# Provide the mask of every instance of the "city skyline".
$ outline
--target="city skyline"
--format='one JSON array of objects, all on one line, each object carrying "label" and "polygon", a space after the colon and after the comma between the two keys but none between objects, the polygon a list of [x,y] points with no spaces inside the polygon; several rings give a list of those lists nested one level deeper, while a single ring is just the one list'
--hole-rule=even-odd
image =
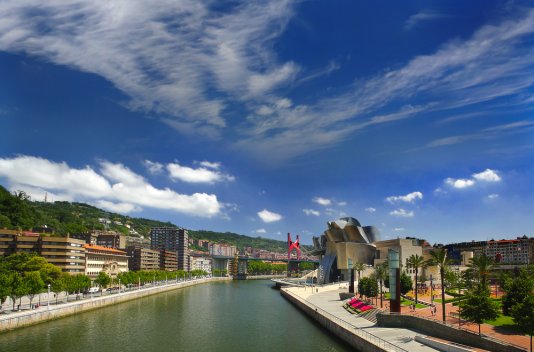
[{"label": "city skyline", "polygon": [[6,132],[0,142],[0,184],[11,190],[24,190],[36,200],[85,202],[124,215],[170,221],[183,228],[219,231],[284,240],[287,233],[300,234],[305,245],[326,229],[326,222],[348,215],[379,229],[382,239],[413,236],[440,243],[532,236],[534,200],[534,54],[534,9],[527,1],[417,2],[374,4],[307,2],[285,0],[226,3],[165,1],[156,6],[129,3],[5,1],[0,6],[0,129]]}]

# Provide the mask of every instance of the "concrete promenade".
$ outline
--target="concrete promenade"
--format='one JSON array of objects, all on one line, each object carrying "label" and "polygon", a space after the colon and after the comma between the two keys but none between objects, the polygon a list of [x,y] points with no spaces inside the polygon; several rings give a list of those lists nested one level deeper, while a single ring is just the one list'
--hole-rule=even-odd
[{"label": "concrete promenade", "polygon": [[[414,338],[418,333],[412,330],[401,328],[388,328],[378,327],[373,323],[367,320],[351,314],[343,308],[344,301],[340,300],[339,295],[340,292],[347,292],[347,288],[346,284],[342,284],[342,289],[337,284],[327,286],[314,288],[313,293],[311,287],[297,287],[281,288],[282,291],[303,301],[319,313],[324,312],[339,322],[353,331],[353,334],[359,334],[364,338],[369,340],[383,351],[405,351],[416,352],[439,351],[415,341]],[[371,346],[358,345],[359,341],[356,341],[356,348],[362,351],[366,351],[370,350]],[[330,327],[331,332],[339,336],[336,332],[337,327]]]},{"label": "concrete promenade", "polygon": [[183,288],[209,282],[230,280],[232,279],[227,277],[217,278],[203,278],[180,282],[170,282],[166,284],[133,290],[105,296],[93,297],[62,304],[47,306],[41,306],[37,309],[14,312],[7,314],[0,314],[0,332],[19,328],[83,312],[144,297],[164,292]]}]

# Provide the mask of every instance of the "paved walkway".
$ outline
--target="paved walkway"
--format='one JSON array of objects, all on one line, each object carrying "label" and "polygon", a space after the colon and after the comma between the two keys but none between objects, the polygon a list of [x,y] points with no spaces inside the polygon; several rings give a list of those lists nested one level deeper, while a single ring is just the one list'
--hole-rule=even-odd
[{"label": "paved walkway", "polygon": [[438,350],[424,345],[412,339],[418,334],[412,330],[401,328],[388,328],[378,327],[373,323],[367,320],[351,314],[343,308],[343,302],[339,298],[339,292],[347,292],[346,288],[321,289],[318,293],[311,293],[310,287],[306,289],[302,288],[294,287],[289,289],[293,293],[297,294],[308,302],[357,328],[362,329],[378,337],[407,351],[414,352],[438,351]]},{"label": "paved walkway", "polygon": [[[481,324],[481,333],[497,339],[502,340],[529,350],[530,346],[530,337],[525,335],[519,335],[509,331],[505,331],[501,328],[486,324]],[[432,316],[430,308],[422,308],[418,309],[414,312],[410,312],[409,307],[402,307],[402,314],[410,314],[435,319],[442,321],[442,307],[441,303],[436,303],[437,311],[436,316]],[[449,302],[446,306],[446,323],[459,326],[459,321],[457,317],[458,307],[453,305]],[[478,333],[478,324],[469,323],[462,320],[460,327]],[[455,316],[449,316],[452,312]]]}]

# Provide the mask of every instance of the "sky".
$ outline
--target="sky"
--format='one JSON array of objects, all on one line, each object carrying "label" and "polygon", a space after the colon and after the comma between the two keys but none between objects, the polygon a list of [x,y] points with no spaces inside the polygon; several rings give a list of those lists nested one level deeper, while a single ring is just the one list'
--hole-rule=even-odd
[{"label": "sky", "polygon": [[12,191],[24,190],[35,200],[84,202],[124,215],[170,221],[185,228],[219,231],[284,240],[288,231],[307,244],[326,229],[326,222],[348,215],[378,228],[382,239],[413,236],[439,243],[534,236],[534,8],[530,1],[290,1],[236,1],[162,0],[157,2],[121,1],[7,0],[0,2],[0,184]]}]

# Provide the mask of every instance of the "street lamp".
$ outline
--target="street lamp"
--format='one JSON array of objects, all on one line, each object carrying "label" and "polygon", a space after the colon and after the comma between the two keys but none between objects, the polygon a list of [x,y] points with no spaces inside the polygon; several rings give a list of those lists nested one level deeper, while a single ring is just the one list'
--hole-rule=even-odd
[{"label": "street lamp", "polygon": [[121,279],[120,278],[118,279],[119,285],[119,290],[118,294],[120,295],[121,291]]},{"label": "street lamp", "polygon": [[432,309],[433,307],[433,277],[431,273],[430,276],[430,282],[431,304]]},{"label": "street lamp", "polygon": [[48,290],[47,299],[48,301],[47,306],[48,310],[50,310],[50,292],[51,284],[48,284]]}]

